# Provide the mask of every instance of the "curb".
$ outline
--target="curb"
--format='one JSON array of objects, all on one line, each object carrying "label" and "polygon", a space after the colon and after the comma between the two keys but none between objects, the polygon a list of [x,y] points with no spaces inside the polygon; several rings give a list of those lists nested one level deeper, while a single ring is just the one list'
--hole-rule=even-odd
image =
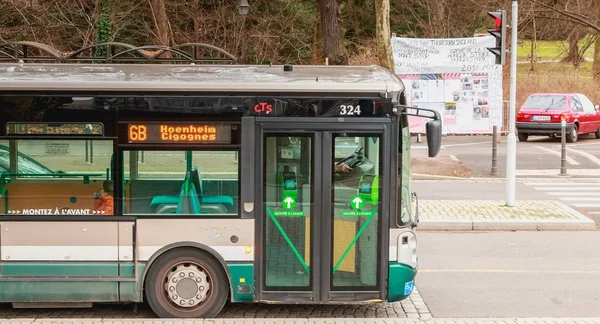
[{"label": "curb", "polygon": [[418,231],[596,231],[596,223],[588,218],[576,220],[553,220],[549,221],[543,220],[458,220],[436,219],[424,219],[419,221],[417,228]]}]

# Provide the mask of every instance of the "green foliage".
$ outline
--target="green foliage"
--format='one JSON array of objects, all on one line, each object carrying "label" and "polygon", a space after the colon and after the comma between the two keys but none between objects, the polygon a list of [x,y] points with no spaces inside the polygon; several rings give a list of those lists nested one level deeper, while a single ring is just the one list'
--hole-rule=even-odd
[{"label": "green foliage", "polygon": [[[111,8],[109,4],[105,2],[103,6],[102,11],[98,19],[96,30],[96,43],[103,43],[112,41],[112,26],[110,18]],[[96,46],[95,55],[99,57],[107,55],[108,47],[106,46],[101,46],[97,47]]]}]

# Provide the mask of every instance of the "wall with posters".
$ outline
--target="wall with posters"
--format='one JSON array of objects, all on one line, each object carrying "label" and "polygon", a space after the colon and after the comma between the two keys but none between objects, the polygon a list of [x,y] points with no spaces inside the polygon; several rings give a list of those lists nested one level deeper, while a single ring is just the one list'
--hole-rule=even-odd
[{"label": "wall with posters", "polygon": [[[392,37],[392,48],[396,73],[405,83],[408,106],[436,109],[442,115],[443,134],[471,134],[492,133],[494,123],[501,130],[503,120],[502,115],[502,70],[500,65],[496,65],[494,55],[485,48],[495,46],[495,39],[491,36],[451,39],[420,39]],[[429,120],[424,118],[410,117],[411,133],[425,133],[425,123]]]}]

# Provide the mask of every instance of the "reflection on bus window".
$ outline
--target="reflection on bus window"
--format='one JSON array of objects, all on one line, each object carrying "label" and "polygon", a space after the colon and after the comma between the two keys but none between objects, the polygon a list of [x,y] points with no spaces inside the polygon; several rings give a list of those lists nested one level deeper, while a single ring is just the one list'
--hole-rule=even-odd
[{"label": "reflection on bus window", "polygon": [[234,217],[238,215],[239,187],[238,164],[238,155],[236,151],[125,151],[123,158],[124,180],[123,188],[124,208],[123,213],[140,216],[149,215],[163,215],[170,214],[182,216],[204,215],[208,217],[213,215]]},{"label": "reflection on bus window", "polygon": [[415,213],[417,211],[412,209],[417,207],[412,204],[410,194],[411,170],[410,137],[409,126],[406,119],[402,121],[401,140],[401,180],[398,184],[402,186],[397,191],[398,196],[397,201],[398,205],[397,224],[401,226],[406,226],[411,222],[411,218]]},{"label": "reflection on bus window", "polygon": [[311,246],[311,230],[310,226],[313,215],[312,192],[314,188],[312,181],[313,174],[312,145],[312,138],[305,136],[293,136],[269,135],[265,137],[264,176],[264,202],[266,215],[264,239],[265,269],[265,285],[272,289],[283,289],[293,287],[308,289],[312,286],[311,277],[313,261],[310,256]]},{"label": "reflection on bus window", "polygon": [[333,251],[332,260],[333,268],[331,280],[334,289],[341,289],[349,287],[374,287],[378,285],[378,257],[379,253],[378,240],[380,189],[379,181],[380,171],[380,146],[381,142],[378,137],[368,136],[336,136],[334,142],[334,161],[335,166],[348,165],[349,171],[345,172],[336,172],[332,175],[333,197]]},{"label": "reflection on bus window", "polygon": [[4,199],[0,199],[1,213],[13,215],[114,215],[110,194],[114,189],[111,182],[104,183],[111,178],[111,161],[113,154],[113,142],[104,140],[0,140],[0,191]]}]

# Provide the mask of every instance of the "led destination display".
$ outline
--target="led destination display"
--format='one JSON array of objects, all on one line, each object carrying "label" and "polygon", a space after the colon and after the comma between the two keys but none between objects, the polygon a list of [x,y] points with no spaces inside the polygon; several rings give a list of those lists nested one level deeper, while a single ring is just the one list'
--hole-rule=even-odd
[{"label": "led destination display", "polygon": [[231,143],[231,126],[226,124],[179,123],[145,123],[143,124],[128,124],[128,143],[146,143],[150,144],[155,143],[193,143],[197,144],[202,143]]}]

